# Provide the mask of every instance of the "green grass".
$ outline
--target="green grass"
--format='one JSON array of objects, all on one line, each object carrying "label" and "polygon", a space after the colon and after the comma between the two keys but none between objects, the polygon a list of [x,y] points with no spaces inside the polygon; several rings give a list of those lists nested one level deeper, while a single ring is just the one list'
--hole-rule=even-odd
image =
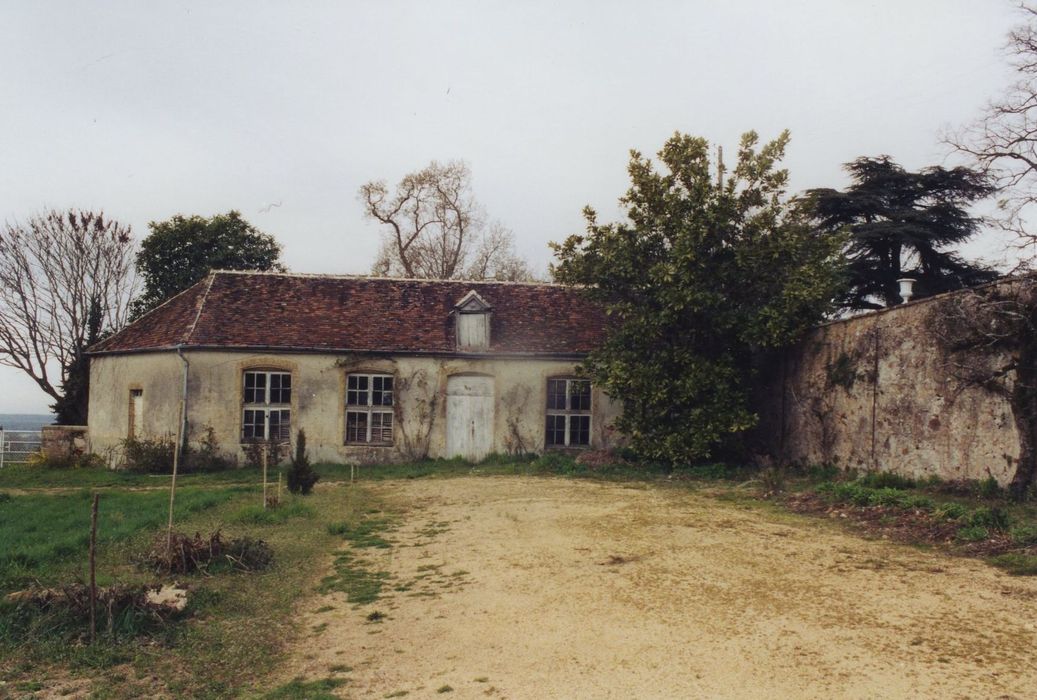
[{"label": "green grass", "polygon": [[[6,465],[0,472],[0,489],[72,488],[121,487],[168,489],[171,479],[170,475],[154,475],[102,468],[59,469],[13,465]],[[242,468],[210,473],[180,474],[177,478],[178,486],[222,485],[231,484],[261,484],[261,473],[258,469]],[[271,469],[267,478],[276,485],[277,472]]]},{"label": "green grass", "polygon": [[[250,516],[261,497],[257,486],[213,485],[203,489],[189,488],[177,492],[177,529],[191,533],[223,529],[225,539],[246,535],[266,540],[275,552],[272,568],[259,572],[226,572],[213,576],[176,577],[191,589],[185,620],[171,624],[145,642],[129,637],[106,638],[92,647],[47,632],[28,638],[3,634],[11,612],[0,603],[0,681],[21,682],[46,676],[83,674],[98,679],[94,690],[106,697],[136,697],[149,694],[154,688],[136,686],[134,678],[155,679],[173,697],[219,698],[264,690],[261,682],[286,660],[285,649],[293,640],[313,634],[308,628],[300,629],[292,622],[300,601],[313,593],[313,582],[341,538],[327,532],[331,523],[360,521],[368,511],[381,512],[382,506],[363,488],[328,488],[304,498],[293,499],[277,510],[287,515],[270,520]],[[86,551],[78,537],[89,522],[89,495],[35,493],[0,501],[0,556],[8,554],[7,542],[20,541],[24,547],[45,547],[33,552],[51,581],[68,580],[82,571]],[[102,545],[98,557],[99,582],[140,583],[155,581],[157,577],[135,563],[165,523],[168,491],[103,490],[101,500]],[[331,697],[329,687],[317,681],[278,688],[271,697]],[[105,670],[119,664],[129,664],[135,672],[114,675]],[[18,510],[15,517],[7,518],[11,505]],[[72,538],[72,545],[60,546],[65,538]]]},{"label": "green grass", "polygon": [[229,521],[248,525],[268,525],[279,524],[295,518],[313,518],[317,515],[315,509],[303,501],[301,496],[281,504],[277,507],[264,509],[260,504],[252,504],[242,507],[230,516]]},{"label": "green grass", "polygon": [[[88,548],[92,493],[85,491],[68,494],[44,494],[18,495],[0,502],[0,590],[11,590],[35,580],[45,583],[52,582],[63,570],[61,565],[74,559],[85,563]],[[106,491],[101,496],[99,504],[98,541],[102,547],[130,538],[143,530],[154,529],[165,523],[168,516],[168,493],[163,491]],[[217,490],[184,489],[178,492],[174,512],[180,517],[215,507],[231,499],[237,492],[229,489]]]}]

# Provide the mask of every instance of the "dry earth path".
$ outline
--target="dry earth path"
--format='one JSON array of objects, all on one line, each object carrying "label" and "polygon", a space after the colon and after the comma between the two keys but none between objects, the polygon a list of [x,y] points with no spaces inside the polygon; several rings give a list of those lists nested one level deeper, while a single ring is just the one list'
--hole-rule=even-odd
[{"label": "dry earth path", "polygon": [[[405,512],[389,550],[365,550],[371,566],[392,574],[384,599],[355,609],[338,593],[311,600],[304,621],[314,633],[296,650],[291,674],[316,679],[336,675],[349,681],[335,690],[345,698],[867,698],[890,697],[1031,698],[1037,696],[1037,580],[1010,577],[982,563],[856,537],[826,522],[720,500],[683,489],[538,478],[499,477],[386,482],[374,488]],[[366,619],[375,609],[387,616],[379,622]]]}]

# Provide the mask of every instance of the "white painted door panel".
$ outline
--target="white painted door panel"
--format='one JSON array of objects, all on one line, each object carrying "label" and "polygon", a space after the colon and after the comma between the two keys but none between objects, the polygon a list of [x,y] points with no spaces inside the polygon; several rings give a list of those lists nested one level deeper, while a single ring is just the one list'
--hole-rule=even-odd
[{"label": "white painted door panel", "polygon": [[449,377],[447,388],[447,457],[460,456],[473,461],[480,460],[489,454],[492,448],[494,413],[494,399],[493,378],[484,376],[461,376]]}]

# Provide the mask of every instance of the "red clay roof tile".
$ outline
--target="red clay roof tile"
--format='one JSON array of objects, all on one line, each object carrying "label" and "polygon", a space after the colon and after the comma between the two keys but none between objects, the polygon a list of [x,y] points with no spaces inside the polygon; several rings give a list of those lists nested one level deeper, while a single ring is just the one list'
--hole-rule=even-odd
[{"label": "red clay roof tile", "polygon": [[95,354],[189,347],[213,347],[409,353],[449,353],[455,351],[453,307],[473,289],[492,307],[490,353],[543,354],[586,354],[604,340],[605,315],[576,289],[557,285],[320,276],[267,273],[217,272],[90,349]]}]

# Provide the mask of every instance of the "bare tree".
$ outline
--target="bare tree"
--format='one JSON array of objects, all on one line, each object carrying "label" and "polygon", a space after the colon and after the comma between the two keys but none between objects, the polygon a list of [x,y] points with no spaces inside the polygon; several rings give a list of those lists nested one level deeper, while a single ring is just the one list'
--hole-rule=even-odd
[{"label": "bare tree", "polygon": [[1006,49],[1017,77],[1004,96],[990,101],[979,119],[960,130],[944,135],[944,141],[960,153],[970,157],[977,168],[987,176],[1000,192],[998,206],[1002,213],[995,221],[1000,227],[1017,236],[1015,244],[1025,266],[1032,266],[1037,260],[1037,233],[1027,227],[1026,221],[1037,205],[1037,6],[1023,4],[1019,7],[1027,20],[1009,33]]},{"label": "bare tree", "polygon": [[1013,497],[1023,498],[1037,476],[1037,276],[1026,275],[948,295],[932,307],[930,319],[931,330],[947,355],[950,375],[957,381],[959,388],[979,387],[1005,399],[1010,405],[1019,440],[1019,454],[1009,489]]},{"label": "bare tree", "polygon": [[[47,394],[55,399],[61,422],[85,422],[86,387],[82,385],[86,364],[83,351],[104,330],[119,329],[126,321],[128,303],[133,291],[133,244],[129,227],[104,217],[102,212],[70,210],[37,214],[24,223],[6,223],[0,230],[0,363],[24,371]],[[72,390],[80,393],[62,416],[62,402]],[[60,367],[58,378],[52,375],[55,364]]]},{"label": "bare tree", "polygon": [[466,164],[457,160],[442,164],[433,161],[425,169],[404,176],[392,194],[385,181],[370,181],[361,187],[359,193],[366,217],[382,224],[386,228],[381,248],[373,269],[374,274],[436,279],[488,279],[526,280],[531,278],[527,264],[514,253],[514,235],[497,222],[487,222],[485,214],[471,192],[471,174]]}]

